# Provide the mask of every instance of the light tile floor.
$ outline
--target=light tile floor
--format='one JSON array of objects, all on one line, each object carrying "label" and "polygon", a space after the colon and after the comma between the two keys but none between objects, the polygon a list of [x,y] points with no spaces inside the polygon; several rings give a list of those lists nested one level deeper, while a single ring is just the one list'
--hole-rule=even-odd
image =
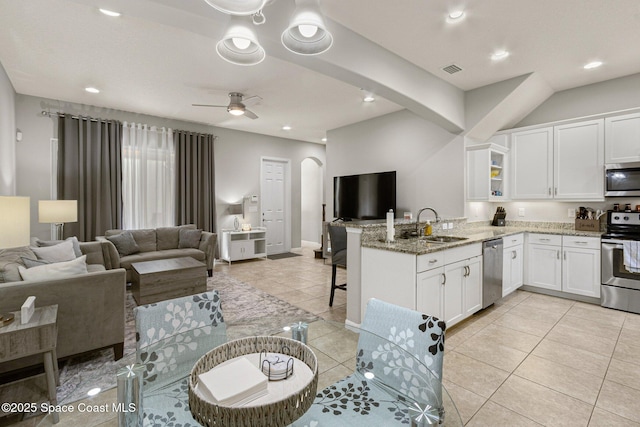
[{"label": "light tile floor", "polygon": [[[445,348],[444,383],[467,426],[640,426],[640,315],[605,309],[598,306],[518,290],[486,310],[447,330]],[[299,251],[303,256],[277,260],[257,260],[217,265],[216,271],[224,271],[232,276],[329,320],[342,321],[346,318],[346,292],[337,291],[333,309],[328,307],[331,276],[330,264],[314,258],[312,249],[306,247]],[[320,373],[319,388],[323,388],[354,371],[356,338],[342,331],[329,331],[309,343],[319,357]],[[339,284],[346,280],[346,271],[338,269]],[[117,426],[117,420],[111,419],[100,426]],[[70,420],[65,425],[84,425]]]}]

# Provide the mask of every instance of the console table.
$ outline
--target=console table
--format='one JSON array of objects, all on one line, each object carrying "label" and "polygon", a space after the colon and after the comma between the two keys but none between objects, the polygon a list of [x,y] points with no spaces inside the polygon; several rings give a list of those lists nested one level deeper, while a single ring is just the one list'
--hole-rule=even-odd
[{"label": "console table", "polygon": [[[29,322],[21,325],[21,311],[13,312],[15,318],[13,322],[0,328],[0,363],[38,354],[43,354],[48,396],[51,405],[56,407],[57,403],[56,385],[59,380],[56,351],[57,337],[57,314],[58,304],[36,308]],[[54,424],[58,422],[58,415],[55,411],[52,415]]]},{"label": "console table", "polygon": [[266,257],[266,228],[262,227],[256,227],[249,231],[239,231],[228,229],[223,229],[221,233],[221,259],[226,261],[230,264],[234,261]]}]

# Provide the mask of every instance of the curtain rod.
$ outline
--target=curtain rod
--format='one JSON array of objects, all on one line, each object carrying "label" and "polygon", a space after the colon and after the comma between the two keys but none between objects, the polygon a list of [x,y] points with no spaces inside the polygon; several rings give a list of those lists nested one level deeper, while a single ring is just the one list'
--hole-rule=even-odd
[{"label": "curtain rod", "polygon": [[[65,113],[59,112],[52,112],[54,113],[48,111],[42,110],[40,114],[44,117],[65,117]],[[215,139],[219,137],[216,135],[196,132],[185,130],[173,129],[173,132],[187,132],[196,134],[201,135],[210,135]],[[86,119],[95,122],[99,121],[100,119],[93,118],[86,116],[71,115],[71,119]]]}]

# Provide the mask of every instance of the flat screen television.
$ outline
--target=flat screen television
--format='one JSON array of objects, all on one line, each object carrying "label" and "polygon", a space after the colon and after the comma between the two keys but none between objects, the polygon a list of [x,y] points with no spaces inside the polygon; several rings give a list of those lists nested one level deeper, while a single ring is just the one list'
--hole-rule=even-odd
[{"label": "flat screen television", "polygon": [[356,219],[366,220],[386,218],[386,213],[391,209],[396,210],[396,171],[334,177],[334,217],[347,220]]}]

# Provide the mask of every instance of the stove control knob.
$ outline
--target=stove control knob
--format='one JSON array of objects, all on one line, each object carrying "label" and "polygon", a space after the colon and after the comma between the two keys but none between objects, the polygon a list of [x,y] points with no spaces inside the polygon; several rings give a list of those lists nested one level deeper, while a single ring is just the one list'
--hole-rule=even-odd
[{"label": "stove control knob", "polygon": [[625,215],[624,220],[629,220],[629,218],[630,217],[626,216]]},{"label": "stove control knob", "polygon": [[615,220],[619,220],[621,218],[619,216],[615,216],[614,218]]}]

